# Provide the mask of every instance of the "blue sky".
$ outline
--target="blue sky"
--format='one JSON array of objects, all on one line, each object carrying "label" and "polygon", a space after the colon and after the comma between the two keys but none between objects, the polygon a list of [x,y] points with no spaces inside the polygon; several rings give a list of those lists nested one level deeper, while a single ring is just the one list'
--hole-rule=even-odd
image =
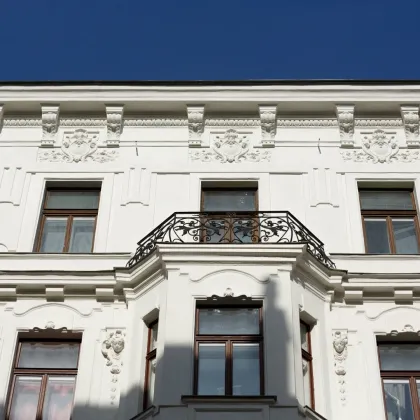
[{"label": "blue sky", "polygon": [[239,79],[309,79],[332,78],[371,79],[420,79],[420,0],[407,0],[400,2],[393,0],[293,0],[100,0],[0,0],[0,80],[179,80],[198,79],[202,80]]}]

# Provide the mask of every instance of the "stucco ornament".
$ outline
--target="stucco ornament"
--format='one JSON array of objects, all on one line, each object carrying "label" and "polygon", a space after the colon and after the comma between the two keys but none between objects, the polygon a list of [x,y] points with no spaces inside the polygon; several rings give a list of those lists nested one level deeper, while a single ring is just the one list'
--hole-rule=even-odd
[{"label": "stucco ornament", "polygon": [[108,333],[107,338],[103,341],[101,350],[103,355],[107,361],[105,365],[110,367],[110,372],[112,376],[111,381],[114,385],[111,388],[111,401],[113,405],[115,399],[117,395],[117,388],[118,376],[121,372],[121,368],[123,364],[122,359],[122,355],[125,345],[125,334],[122,330],[118,329]]},{"label": "stucco ornament", "polygon": [[106,106],[107,124],[107,138],[106,142],[108,147],[118,147],[120,142],[120,138],[122,133],[123,127],[123,114],[124,108],[121,104],[121,106]]},{"label": "stucco ornament", "polygon": [[203,150],[192,152],[190,155],[192,160],[199,160],[203,162],[207,162],[214,161],[222,163],[238,163],[244,161],[254,162],[269,161],[271,156],[269,151],[250,150],[249,141],[246,136],[233,129],[229,129],[222,135],[216,136],[211,146],[211,150]]},{"label": "stucco ornament", "polygon": [[58,105],[53,106],[42,106],[42,130],[41,147],[53,147],[55,142],[56,136],[58,131],[59,119],[59,111],[60,109]]},{"label": "stucco ornament", "polygon": [[343,331],[335,331],[333,335],[333,339],[334,361],[334,368],[335,372],[338,377],[338,383],[339,387],[340,399],[343,405],[346,403],[346,385],[344,377],[346,375],[346,371],[345,362],[347,358],[348,352],[347,354],[348,338],[347,333]]},{"label": "stucco ornament", "polygon": [[354,105],[337,105],[336,108],[336,114],[340,132],[340,136],[341,146],[346,147],[354,147],[354,127],[355,123],[354,114]]},{"label": "stucco ornament", "polygon": [[261,106],[260,104],[259,108],[260,118],[260,122],[262,138],[261,142],[262,146],[267,147],[275,147],[275,139],[277,128],[277,105],[267,106]]},{"label": "stucco ornament", "polygon": [[204,106],[187,106],[188,125],[189,139],[189,147],[197,147],[201,146],[201,139],[204,129],[204,113],[205,109]]},{"label": "stucco ornament", "polygon": [[420,119],[419,114],[419,106],[401,106],[401,115],[404,127],[406,138],[407,145],[410,147],[420,147],[419,126]]},{"label": "stucco ornament", "polygon": [[73,163],[88,162],[92,161],[94,162],[103,163],[114,160],[117,156],[116,150],[98,149],[98,144],[99,136],[97,132],[91,132],[84,129],[76,129],[75,131],[67,134],[65,134],[60,150],[54,149],[47,151],[40,150],[38,157],[38,161],[58,162]]}]

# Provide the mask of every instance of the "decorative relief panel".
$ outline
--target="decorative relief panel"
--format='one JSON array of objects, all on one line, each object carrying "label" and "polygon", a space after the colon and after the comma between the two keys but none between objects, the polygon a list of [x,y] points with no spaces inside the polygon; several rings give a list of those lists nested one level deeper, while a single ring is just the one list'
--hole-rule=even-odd
[{"label": "decorative relief panel", "polygon": [[108,331],[106,339],[102,342],[102,353],[106,360],[106,366],[110,367],[111,379],[111,404],[114,404],[116,399],[118,395],[118,376],[121,372],[123,364],[122,360],[122,356],[125,345],[125,333],[121,329],[117,329],[109,332]]},{"label": "decorative relief panel", "polygon": [[342,156],[344,160],[350,160],[356,162],[389,163],[394,161],[403,162],[411,162],[420,158],[420,152],[406,149],[400,150],[394,135],[396,133],[388,133],[382,130],[375,130],[373,133],[365,135],[362,139],[362,150],[342,151]]},{"label": "decorative relief panel", "polygon": [[107,146],[114,147],[119,147],[120,139],[123,128],[123,114],[124,106],[120,105],[121,106],[106,106],[107,124],[107,141],[106,139]]},{"label": "decorative relief panel", "polygon": [[204,113],[205,109],[204,106],[187,106],[188,122],[189,141],[188,142],[190,147],[197,147],[201,146],[202,142],[201,138],[204,130]]},{"label": "decorative relief panel", "polygon": [[336,113],[340,132],[340,136],[341,146],[346,147],[354,147],[354,105],[336,105]]},{"label": "decorative relief panel", "polygon": [[223,135],[217,135],[211,144],[210,149],[191,151],[190,156],[191,160],[198,160],[204,162],[209,162],[213,161],[223,163],[238,163],[244,161],[252,162],[269,161],[271,157],[270,151],[264,151],[254,150],[251,146],[250,148],[249,140],[245,134],[242,134],[233,129],[229,129]]},{"label": "decorative relief panel", "polygon": [[102,148],[98,148],[99,134],[98,132],[94,132],[83,129],[74,130],[76,131],[64,133],[64,138],[60,149],[53,149],[48,151],[40,150],[38,153],[38,161],[74,163],[87,162],[91,161],[101,163],[112,161],[118,156],[116,151],[114,151]]},{"label": "decorative relief panel", "polygon": [[419,106],[401,106],[401,114],[405,132],[407,144],[408,147],[420,147],[419,126]]},{"label": "decorative relief panel", "polygon": [[347,331],[336,331],[333,333],[333,337],[334,365],[334,370],[338,378],[338,382],[340,395],[340,399],[343,405],[346,403],[346,383],[344,378],[347,373],[345,363],[347,358],[348,352],[347,348],[348,346],[348,336]]},{"label": "decorative relief panel", "polygon": [[262,136],[261,143],[263,147],[274,147],[275,143],[275,139],[277,127],[277,122],[276,118],[277,114],[277,105],[265,106],[260,105],[259,108],[260,118],[261,134]]},{"label": "decorative relief panel", "polygon": [[58,129],[59,121],[59,105],[50,105],[48,106],[42,106],[42,133],[41,146],[48,147],[53,147],[56,139]]}]

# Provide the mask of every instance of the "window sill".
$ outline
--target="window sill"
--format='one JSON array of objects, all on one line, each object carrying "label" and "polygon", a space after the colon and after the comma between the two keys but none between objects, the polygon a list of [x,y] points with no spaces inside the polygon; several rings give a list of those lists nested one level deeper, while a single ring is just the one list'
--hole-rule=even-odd
[{"label": "window sill", "polygon": [[202,396],[189,395],[181,396],[181,401],[184,403],[233,403],[266,404],[274,404],[277,400],[277,396],[220,396],[216,395]]},{"label": "window sill", "polygon": [[307,406],[306,405],[303,409],[305,415],[308,420],[326,420],[325,418],[309,407]]}]

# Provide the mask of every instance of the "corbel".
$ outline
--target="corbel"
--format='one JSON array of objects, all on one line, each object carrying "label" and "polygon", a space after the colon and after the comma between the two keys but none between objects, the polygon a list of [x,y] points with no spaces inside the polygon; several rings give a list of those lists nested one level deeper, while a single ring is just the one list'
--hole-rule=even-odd
[{"label": "corbel", "polygon": [[124,105],[106,105],[107,130],[107,136],[106,143],[108,147],[119,147],[121,135],[123,130],[123,119]]},{"label": "corbel", "polygon": [[202,144],[202,136],[204,129],[204,121],[205,105],[187,105],[188,126],[189,138],[188,143],[190,147],[200,147]]},{"label": "corbel", "polygon": [[57,135],[59,123],[59,105],[41,105],[42,117],[42,132],[41,147],[54,147],[54,145]]},{"label": "corbel", "polygon": [[354,105],[336,105],[336,114],[339,127],[341,147],[354,147],[354,109],[355,109]]},{"label": "corbel", "polygon": [[407,146],[410,147],[416,148],[420,146],[419,127],[419,108],[418,104],[413,106],[401,106],[401,115],[404,127],[406,139]]},{"label": "corbel", "polygon": [[259,109],[261,132],[261,145],[264,147],[275,147],[275,139],[277,128],[277,105],[259,105]]}]

